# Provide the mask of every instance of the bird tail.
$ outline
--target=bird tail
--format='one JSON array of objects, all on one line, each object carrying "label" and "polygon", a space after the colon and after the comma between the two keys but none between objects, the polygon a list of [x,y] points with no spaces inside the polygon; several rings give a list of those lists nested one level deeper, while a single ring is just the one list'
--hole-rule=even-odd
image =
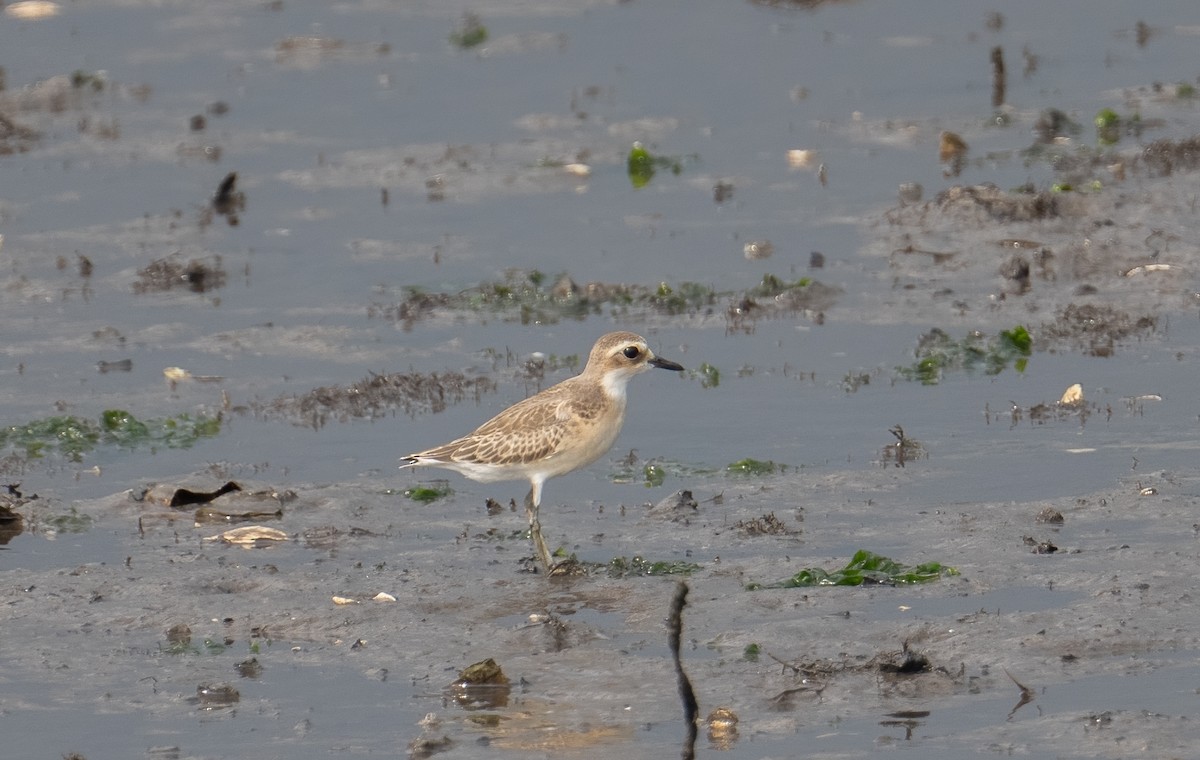
[{"label": "bird tail", "polygon": [[412,455],[400,457],[398,469],[402,469],[414,466],[418,464],[418,458]]}]

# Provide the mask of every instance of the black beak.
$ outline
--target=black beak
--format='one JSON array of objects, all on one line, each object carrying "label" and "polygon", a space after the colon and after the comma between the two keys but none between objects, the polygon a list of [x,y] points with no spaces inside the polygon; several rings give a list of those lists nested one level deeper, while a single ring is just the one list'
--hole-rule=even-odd
[{"label": "black beak", "polygon": [[656,356],[648,360],[648,363],[653,366],[659,368],[674,371],[683,371],[684,367],[678,363]]}]

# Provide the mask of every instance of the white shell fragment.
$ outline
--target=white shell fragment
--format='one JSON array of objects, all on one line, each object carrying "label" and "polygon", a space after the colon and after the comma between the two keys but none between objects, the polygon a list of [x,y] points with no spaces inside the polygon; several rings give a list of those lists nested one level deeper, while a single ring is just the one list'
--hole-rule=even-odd
[{"label": "white shell fragment", "polygon": [[752,241],[745,244],[743,248],[744,257],[748,260],[759,260],[769,258],[773,253],[774,248],[772,243],[766,239],[759,241]]},{"label": "white shell fragment", "polygon": [[223,376],[208,375],[196,375],[185,369],[178,367],[168,367],[163,370],[164,376],[173,388],[176,383],[189,380],[197,382],[219,382],[225,379]]},{"label": "white shell fragment", "polygon": [[336,595],[332,597],[333,603],[337,605],[350,605],[360,603],[355,599],[346,597],[336,596]]},{"label": "white shell fragment", "polygon": [[26,0],[8,5],[4,8],[4,12],[12,17],[24,20],[35,20],[57,16],[61,11],[61,6],[57,3],[44,0]]},{"label": "white shell fragment", "polygon": [[1059,405],[1074,405],[1084,402],[1084,395],[1081,383],[1077,383],[1067,388],[1062,395],[1059,401]]},{"label": "white shell fragment", "polygon": [[1138,265],[1124,272],[1124,277],[1132,277],[1138,275],[1142,275],[1154,272],[1162,272],[1176,270],[1181,268],[1171,264],[1161,263],[1154,263],[1152,264]]},{"label": "white shell fragment", "polygon": [[384,592],[378,592],[372,599],[373,601],[380,602],[395,602],[397,601],[396,597],[388,593]]},{"label": "white shell fragment", "polygon": [[214,536],[206,537],[206,541],[224,541],[231,544],[246,546],[254,546],[263,541],[288,541],[288,534],[278,529],[264,526],[253,525],[235,528]]},{"label": "white shell fragment", "polygon": [[811,169],[817,160],[817,151],[804,149],[792,149],[787,152],[787,160],[790,168],[795,169]]},{"label": "white shell fragment", "polygon": [[186,380],[191,378],[191,373],[188,371],[179,367],[168,367],[163,370],[164,377],[169,381],[176,382]]}]

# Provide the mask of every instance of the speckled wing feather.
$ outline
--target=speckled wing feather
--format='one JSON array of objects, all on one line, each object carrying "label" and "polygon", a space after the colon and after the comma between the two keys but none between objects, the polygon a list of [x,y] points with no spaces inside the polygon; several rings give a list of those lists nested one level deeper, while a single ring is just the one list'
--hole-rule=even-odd
[{"label": "speckled wing feather", "polygon": [[595,394],[581,394],[570,379],[535,396],[519,402],[501,413],[470,434],[438,447],[411,456],[448,461],[501,465],[545,460],[561,452],[574,438],[571,434],[581,419],[591,419],[598,413],[601,401]]}]

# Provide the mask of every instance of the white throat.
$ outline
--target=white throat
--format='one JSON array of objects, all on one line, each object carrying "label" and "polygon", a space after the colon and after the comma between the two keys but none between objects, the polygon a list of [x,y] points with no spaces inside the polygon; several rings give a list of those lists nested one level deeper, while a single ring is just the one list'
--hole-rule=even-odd
[{"label": "white throat", "polygon": [[605,395],[614,401],[624,403],[626,399],[626,390],[628,382],[630,378],[628,374],[618,371],[612,371],[603,375],[601,382]]}]

